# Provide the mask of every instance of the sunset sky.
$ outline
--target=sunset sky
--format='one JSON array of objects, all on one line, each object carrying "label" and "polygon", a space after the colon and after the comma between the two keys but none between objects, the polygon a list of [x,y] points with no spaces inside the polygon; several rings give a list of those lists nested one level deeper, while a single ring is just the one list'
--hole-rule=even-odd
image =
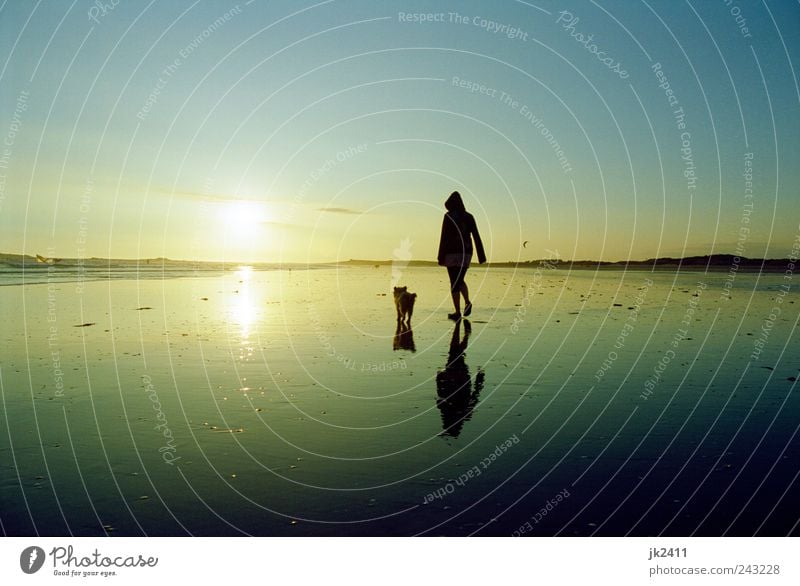
[{"label": "sunset sky", "polygon": [[800,6],[795,2],[631,2],[627,1],[377,2],[364,1],[118,2],[5,2],[0,15],[0,252],[75,256],[305,262],[355,258],[388,260],[407,238],[413,260],[435,259],[444,200],[454,188],[461,192],[482,233],[490,260],[536,259],[558,252],[562,258],[614,260],[734,252],[750,257],[787,257],[800,230],[800,93],[795,75],[800,54]]}]

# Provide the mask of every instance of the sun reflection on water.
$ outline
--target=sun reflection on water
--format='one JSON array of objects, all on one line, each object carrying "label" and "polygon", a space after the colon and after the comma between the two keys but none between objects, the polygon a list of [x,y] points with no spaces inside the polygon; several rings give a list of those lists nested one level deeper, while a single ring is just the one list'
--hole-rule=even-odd
[{"label": "sun reflection on water", "polygon": [[227,309],[229,325],[238,327],[239,345],[239,357],[243,360],[249,359],[253,355],[254,348],[250,338],[255,325],[259,318],[261,313],[259,305],[254,297],[253,286],[251,282],[253,271],[252,266],[240,266],[234,274],[235,282],[235,289],[227,295]]}]

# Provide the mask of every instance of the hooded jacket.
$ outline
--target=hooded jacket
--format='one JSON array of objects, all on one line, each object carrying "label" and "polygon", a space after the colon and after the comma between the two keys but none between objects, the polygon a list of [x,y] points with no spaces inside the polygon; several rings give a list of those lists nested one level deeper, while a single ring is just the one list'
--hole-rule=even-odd
[{"label": "hooded jacket", "polygon": [[437,258],[439,265],[445,265],[445,254],[462,254],[466,256],[473,254],[472,239],[474,239],[478,262],[482,264],[487,261],[483,246],[474,217],[465,210],[459,194],[455,191],[445,203],[448,212],[444,215]]}]

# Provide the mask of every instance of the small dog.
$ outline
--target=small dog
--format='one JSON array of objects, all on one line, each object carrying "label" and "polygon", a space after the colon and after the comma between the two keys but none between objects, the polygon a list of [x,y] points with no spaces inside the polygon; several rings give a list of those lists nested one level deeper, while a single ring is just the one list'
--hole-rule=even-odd
[{"label": "small dog", "polygon": [[409,326],[413,312],[414,305],[417,295],[416,293],[409,293],[406,286],[401,287],[394,287],[393,293],[397,314],[397,321],[402,323],[404,319]]}]

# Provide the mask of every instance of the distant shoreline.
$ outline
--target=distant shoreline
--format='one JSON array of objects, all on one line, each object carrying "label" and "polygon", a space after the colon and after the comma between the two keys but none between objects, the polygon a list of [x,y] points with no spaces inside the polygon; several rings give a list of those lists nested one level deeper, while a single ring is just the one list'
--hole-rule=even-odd
[{"label": "distant shoreline", "polygon": [[[792,269],[796,259],[754,259],[725,254],[676,258],[666,257],[643,260],[613,261],[547,259],[539,259],[527,261],[518,261],[490,262],[480,266],[499,268],[535,269],[545,267],[550,269],[567,270],[631,270],[670,271],[685,269],[696,271],[733,272],[783,272],[790,268]],[[353,260],[337,263],[346,266],[377,266],[392,265],[394,261]],[[410,261],[405,266],[439,266],[435,261]],[[473,267],[479,266],[473,263]]]},{"label": "distant shoreline", "polygon": [[[373,267],[392,266],[399,263],[409,267],[435,267],[439,265],[436,261],[413,260],[409,261],[352,259],[345,261],[338,261],[314,263],[258,263],[178,260],[165,258],[135,259],[77,258],[49,259],[28,255],[0,253],[0,267],[38,270],[50,268],[95,269],[111,268],[120,269],[155,270],[164,268],[174,270],[223,271],[248,265],[257,270],[293,269],[339,267]],[[643,260],[613,261],[545,259],[517,261],[490,262],[480,266],[491,268],[505,268],[534,269],[544,267],[563,270],[668,270],[688,269],[694,271],[767,272],[781,272],[793,269],[797,259],[754,259],[726,254],[676,258],[667,257]]]}]

